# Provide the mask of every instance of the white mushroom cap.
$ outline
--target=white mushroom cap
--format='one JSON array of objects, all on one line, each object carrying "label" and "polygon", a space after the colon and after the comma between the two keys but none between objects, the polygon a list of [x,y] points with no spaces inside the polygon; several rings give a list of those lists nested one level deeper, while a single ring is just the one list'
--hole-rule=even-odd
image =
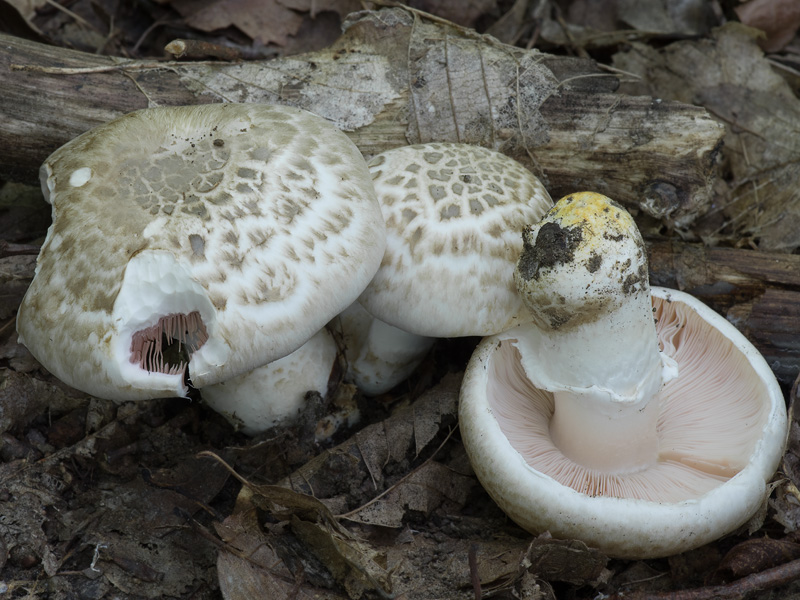
[{"label": "white mushroom cap", "polygon": [[256,435],[276,426],[289,423],[298,416],[305,406],[308,392],[317,392],[322,398],[326,395],[330,376],[337,359],[338,349],[333,337],[326,329],[322,329],[303,345],[289,355],[230,380],[203,388],[200,395],[209,406],[222,415],[233,425],[248,435]]},{"label": "white mushroom cap", "polygon": [[19,338],[45,367],[66,383],[97,396],[122,400],[186,394],[186,361],[191,382],[201,388],[233,377],[292,352],[355,299],[376,271],[385,246],[384,226],[367,168],[358,150],[343,133],[313,114],[289,107],[247,104],[201,105],[140,110],[85,133],[53,153],[41,168],[43,189],[52,206],[53,222],[41,251],[35,277],[18,313]]},{"label": "white mushroom cap", "polygon": [[650,291],[641,236],[626,211],[600,194],[583,193],[561,198],[540,223],[525,232],[526,244],[515,278],[535,321],[483,340],[470,361],[462,386],[460,412],[462,438],[477,476],[499,505],[519,524],[535,533],[547,530],[556,536],[580,539],[614,556],[636,558],[661,556],[693,548],[729,532],[745,522],[763,502],[767,482],[780,462],[787,435],[787,419],[782,393],[768,365],[751,344],[727,321],[688,295],[659,288]]},{"label": "white mushroom cap", "polygon": [[552,204],[549,196],[537,178],[515,161],[499,153],[477,146],[441,143],[402,147],[379,154],[368,163],[387,227],[387,247],[380,269],[359,300],[371,314],[394,327],[423,336],[450,337],[496,333],[530,319],[513,285],[512,272],[522,248],[519,232],[525,224],[537,221]]},{"label": "white mushroom cap", "polygon": [[766,485],[781,460],[787,436],[787,417],[782,393],[769,367],[752,345],[726,320],[688,294],[654,287],[652,291],[659,339],[666,353],[676,360],[681,374],[661,389],[658,422],[658,458],[653,463],[637,471],[610,474],[584,467],[567,458],[549,436],[550,421],[555,408],[553,394],[534,388],[522,364],[523,346],[518,343],[534,325],[526,325],[481,341],[470,362],[462,385],[459,418],[461,435],[477,477],[499,506],[517,523],[533,533],[547,531],[559,538],[580,539],[612,556],[637,559],[664,556],[698,547],[737,529],[755,513],[765,500]]},{"label": "white mushroom cap", "polygon": [[421,336],[401,330],[375,318],[362,307],[359,303],[355,302],[338,316],[338,326],[342,334],[347,365],[346,379],[353,382],[364,395],[373,396],[387,392],[406,379],[422,361],[435,342],[435,338]]}]

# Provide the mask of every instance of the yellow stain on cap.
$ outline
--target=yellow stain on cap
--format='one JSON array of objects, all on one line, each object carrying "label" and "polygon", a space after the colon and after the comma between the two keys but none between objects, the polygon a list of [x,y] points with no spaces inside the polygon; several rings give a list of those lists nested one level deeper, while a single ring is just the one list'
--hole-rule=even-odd
[{"label": "yellow stain on cap", "polygon": [[561,227],[568,228],[579,227],[583,234],[583,245],[591,245],[595,235],[601,235],[605,238],[615,238],[620,235],[630,235],[631,230],[636,228],[635,222],[626,209],[616,202],[601,194],[593,192],[578,192],[566,196],[560,199],[546,215],[542,222],[550,221],[557,222]]}]

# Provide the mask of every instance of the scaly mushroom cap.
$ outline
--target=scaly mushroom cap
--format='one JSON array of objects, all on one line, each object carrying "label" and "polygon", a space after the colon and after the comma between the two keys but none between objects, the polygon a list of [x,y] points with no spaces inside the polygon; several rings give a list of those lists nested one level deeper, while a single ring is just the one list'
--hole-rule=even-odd
[{"label": "scaly mushroom cap", "polygon": [[459,421],[462,438],[475,471],[484,488],[510,517],[530,532],[548,531],[556,537],[580,539],[612,556],[637,559],[664,556],[698,547],[737,529],[751,517],[765,500],[766,486],[781,460],[787,436],[787,417],[782,392],[767,364],[757,351],[730,323],[691,296],[674,290],[652,288],[653,304],[659,343],[678,364],[679,376],[666,383],[658,395],[658,457],[645,467],[625,472],[608,473],[580,465],[563,454],[549,434],[555,407],[553,394],[534,387],[525,371],[522,340],[533,325],[525,325],[499,335],[485,338],[474,352],[462,384]]},{"label": "scaly mushroom cap", "polygon": [[345,135],[316,115],[290,107],[246,104],[219,104],[139,110],[85,133],[53,153],[41,168],[42,187],[52,207],[53,222],[41,251],[34,280],[17,314],[20,339],[46,368],[72,386],[101,397],[122,400],[186,394],[186,375],[197,388],[220,382],[291,353],[355,299],[376,271],[385,245],[383,221],[367,168],[358,150]]},{"label": "scaly mushroom cap", "polygon": [[531,319],[514,288],[512,274],[522,248],[519,232],[525,224],[537,221],[553,203],[539,180],[518,163],[502,154],[481,147],[462,144],[433,143],[397,148],[378,155],[368,164],[387,226],[387,246],[380,269],[359,300],[372,315],[393,326],[422,336],[451,337],[496,333]]}]

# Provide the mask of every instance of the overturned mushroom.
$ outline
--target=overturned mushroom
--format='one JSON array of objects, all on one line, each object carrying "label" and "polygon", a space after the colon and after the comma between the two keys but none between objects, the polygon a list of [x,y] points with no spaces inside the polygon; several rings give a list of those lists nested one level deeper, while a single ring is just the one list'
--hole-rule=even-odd
[{"label": "overturned mushroom", "polygon": [[581,193],[562,198],[539,224],[525,231],[525,248],[515,279],[535,321],[483,340],[470,361],[462,386],[460,410],[461,435],[478,478],[502,509],[523,527],[533,532],[550,531],[554,536],[581,539],[613,556],[635,558],[662,556],[694,548],[735,530],[752,516],[765,500],[766,483],[779,465],[787,435],[787,418],[781,390],[764,359],[731,324],[695,299],[678,291],[648,287],[645,251],[634,222],[622,207],[597,194]]},{"label": "overturned mushroom", "polygon": [[85,133],[53,153],[41,168],[42,188],[52,206],[53,222],[39,256],[36,274],[17,315],[20,339],[46,368],[71,385],[97,396],[122,400],[186,394],[189,379],[197,388],[223,381],[292,352],[353,301],[376,271],[384,248],[384,224],[364,160],[346,136],[321,118],[294,108],[249,103],[142,109]]}]

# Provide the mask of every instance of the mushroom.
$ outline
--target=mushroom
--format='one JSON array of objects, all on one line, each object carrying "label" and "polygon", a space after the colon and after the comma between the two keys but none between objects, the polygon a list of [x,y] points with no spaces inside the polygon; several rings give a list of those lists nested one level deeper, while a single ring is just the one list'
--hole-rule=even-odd
[{"label": "mushroom", "polygon": [[435,338],[417,335],[401,330],[375,318],[362,307],[357,301],[343,311],[334,322],[334,329],[340,331],[347,364],[346,379],[353,382],[364,395],[373,396],[387,392],[406,379],[422,361],[435,342]]},{"label": "mushroom", "polygon": [[580,539],[614,557],[633,558],[659,557],[691,549],[721,537],[745,523],[765,501],[767,483],[779,464],[788,435],[785,402],[774,375],[756,349],[730,323],[694,298],[680,291],[649,287],[644,244],[632,218],[622,207],[600,194],[582,193],[563,197],[542,220],[524,231],[525,248],[514,277],[534,321],[482,340],[469,363],[462,386],[459,412],[461,435],[477,477],[496,502],[512,519],[530,532],[548,531],[556,537]]},{"label": "mushroom", "polygon": [[229,380],[205,387],[201,391],[202,398],[212,409],[221,414],[235,427],[248,435],[255,435],[276,427],[291,423],[305,408],[309,392],[316,392],[321,398],[327,394],[329,379],[336,363],[338,354],[337,344],[327,329],[323,328],[295,351],[284,357]]},{"label": "mushroom", "polygon": [[530,319],[513,285],[512,272],[523,246],[517,232],[525,224],[539,219],[553,202],[538,179],[516,161],[498,152],[466,144],[432,143],[397,148],[378,155],[368,162],[377,196],[386,222],[387,244],[380,268],[358,301],[377,319],[407,332],[427,337],[455,337],[496,333]]},{"label": "mushroom", "polygon": [[200,388],[231,378],[293,352],[357,297],[376,271],[385,245],[383,220],[363,157],[344,134],[316,115],[291,107],[247,104],[210,105],[143,109],[92,129],[58,149],[45,162],[40,173],[45,197],[52,205],[53,221],[38,259],[35,277],[20,307],[17,324],[20,340],[46,368],[70,385],[97,396],[119,400],[186,395],[188,381]]}]

